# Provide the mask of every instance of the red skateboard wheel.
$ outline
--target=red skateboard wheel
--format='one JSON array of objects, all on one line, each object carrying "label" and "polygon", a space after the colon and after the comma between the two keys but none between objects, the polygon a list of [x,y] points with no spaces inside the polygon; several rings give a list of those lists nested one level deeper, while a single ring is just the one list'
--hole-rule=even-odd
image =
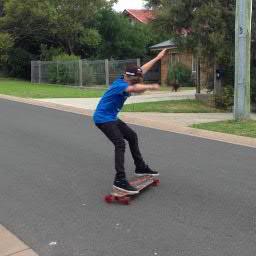
[{"label": "red skateboard wheel", "polygon": [[109,195],[105,196],[105,201],[108,203],[112,203],[113,201],[114,200],[112,195]]},{"label": "red skateboard wheel", "polygon": [[160,184],[160,180],[153,180],[155,181],[151,184],[154,186],[159,186]]},{"label": "red skateboard wheel", "polygon": [[121,199],[123,200],[119,201],[125,205],[129,205],[130,203],[130,199],[128,198],[124,198],[126,199]]}]

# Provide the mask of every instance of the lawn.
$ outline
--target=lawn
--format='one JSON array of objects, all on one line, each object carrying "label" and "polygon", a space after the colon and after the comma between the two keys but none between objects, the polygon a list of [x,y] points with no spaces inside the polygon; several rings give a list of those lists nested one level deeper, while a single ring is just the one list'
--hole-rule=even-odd
[{"label": "lawn", "polygon": [[195,124],[191,127],[201,129],[213,131],[226,133],[243,136],[251,137],[256,138],[256,121],[254,120],[251,120],[247,121],[225,121],[215,122],[200,124]]},{"label": "lawn", "polygon": [[196,100],[175,100],[171,101],[162,101],[156,102],[140,103],[125,105],[123,109],[123,112],[150,112],[169,113],[205,113],[222,112],[222,111],[212,107],[208,106],[203,103]]},{"label": "lawn", "polygon": [[75,88],[64,86],[59,85],[37,84],[33,84],[27,81],[19,80],[4,79],[0,79],[0,94],[16,96],[27,98],[96,98],[101,97],[106,88],[101,88],[97,89],[93,88],[86,88],[82,89],[77,87]]},{"label": "lawn", "polygon": [[[36,84],[31,83],[28,81],[14,79],[0,78],[0,94],[10,95],[15,96],[27,98],[97,98],[102,96],[106,88],[84,88],[74,87],[74,88],[62,85]],[[173,90],[169,87],[164,86],[159,90],[164,91],[170,91]],[[193,90],[193,87],[183,87],[179,90]]]}]

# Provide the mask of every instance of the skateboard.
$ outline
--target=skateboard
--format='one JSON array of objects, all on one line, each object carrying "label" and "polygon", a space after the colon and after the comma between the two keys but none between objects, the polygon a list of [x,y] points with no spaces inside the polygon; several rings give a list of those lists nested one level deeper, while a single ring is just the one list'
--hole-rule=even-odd
[{"label": "skateboard", "polygon": [[[105,196],[105,200],[107,203],[111,203],[115,202],[127,205],[129,205],[131,201],[134,197],[138,195],[139,194],[136,194],[132,195],[126,192],[121,191],[117,189],[113,189],[111,193],[110,194]],[[160,180],[155,178],[151,176],[145,176],[137,178],[136,178],[130,182],[131,186],[133,186],[138,189],[139,193],[143,190],[151,186],[157,186],[160,184]]]}]

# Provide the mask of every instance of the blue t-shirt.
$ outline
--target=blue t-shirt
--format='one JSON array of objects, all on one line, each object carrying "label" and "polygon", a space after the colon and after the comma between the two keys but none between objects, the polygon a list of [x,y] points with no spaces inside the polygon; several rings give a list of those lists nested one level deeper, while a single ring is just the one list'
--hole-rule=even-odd
[{"label": "blue t-shirt", "polygon": [[120,78],[113,82],[113,83],[105,93],[101,99],[97,107],[93,117],[95,124],[100,124],[117,120],[117,116],[120,111],[122,108],[126,99],[131,95],[125,91],[128,87],[129,86],[127,82],[122,78]]}]

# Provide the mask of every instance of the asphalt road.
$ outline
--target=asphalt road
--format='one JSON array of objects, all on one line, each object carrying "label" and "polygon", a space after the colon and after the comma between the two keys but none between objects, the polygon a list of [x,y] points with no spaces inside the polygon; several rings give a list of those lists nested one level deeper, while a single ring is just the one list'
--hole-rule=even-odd
[{"label": "asphalt road", "polygon": [[[155,256],[256,256],[256,180],[255,149],[201,139],[135,126],[140,138],[142,152],[152,167],[158,169],[161,174],[161,187],[153,188],[140,195],[130,206],[108,205],[103,200],[104,195],[110,191],[114,174],[112,146],[98,130],[94,128],[91,118],[74,114],[2,100],[0,102],[0,222],[35,250],[41,256]],[[130,177],[134,168],[132,160],[127,149],[126,167]]]}]

